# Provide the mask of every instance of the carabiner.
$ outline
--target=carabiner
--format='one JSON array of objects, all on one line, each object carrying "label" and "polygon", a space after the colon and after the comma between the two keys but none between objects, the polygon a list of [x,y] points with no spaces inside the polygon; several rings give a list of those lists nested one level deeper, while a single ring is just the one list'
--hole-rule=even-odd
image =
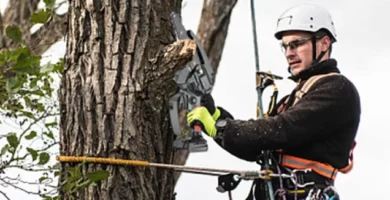
[{"label": "carabiner", "polygon": [[291,175],[290,179],[297,187],[302,188],[306,187],[310,185],[314,185],[316,183],[314,182],[310,182],[302,184],[296,182],[298,181],[295,180],[296,176],[296,172],[305,172],[303,173],[311,172],[311,171],[310,167],[309,169],[295,169],[291,171],[292,177]]}]

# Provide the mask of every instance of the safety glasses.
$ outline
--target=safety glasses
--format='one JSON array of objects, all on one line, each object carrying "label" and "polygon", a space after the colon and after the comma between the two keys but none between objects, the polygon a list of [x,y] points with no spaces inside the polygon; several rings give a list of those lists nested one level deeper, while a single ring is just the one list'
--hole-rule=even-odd
[{"label": "safety glasses", "polygon": [[284,44],[282,41],[281,46],[281,48],[284,53],[286,52],[288,47],[290,47],[290,50],[294,50],[300,46],[304,45],[307,41],[311,40],[311,37],[307,38],[301,38],[288,42],[290,43]]}]

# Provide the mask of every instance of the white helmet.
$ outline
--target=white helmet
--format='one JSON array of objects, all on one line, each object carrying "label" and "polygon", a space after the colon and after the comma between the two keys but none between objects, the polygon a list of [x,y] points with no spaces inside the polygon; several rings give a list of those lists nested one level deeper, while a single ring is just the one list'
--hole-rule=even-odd
[{"label": "white helmet", "polygon": [[331,39],[334,43],[336,40],[336,34],[334,24],[331,16],[329,12],[325,9],[319,6],[311,4],[304,4],[302,5],[294,6],[285,11],[279,18],[277,22],[277,26],[275,36],[280,41],[283,32],[288,31],[299,31],[316,32],[321,29],[327,30],[331,36]]}]

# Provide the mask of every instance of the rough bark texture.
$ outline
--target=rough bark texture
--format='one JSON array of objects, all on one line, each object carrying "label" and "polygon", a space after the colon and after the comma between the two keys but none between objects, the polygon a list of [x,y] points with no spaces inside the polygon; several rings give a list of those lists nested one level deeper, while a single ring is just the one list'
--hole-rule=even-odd
[{"label": "rough bark texture", "polygon": [[33,25],[30,21],[30,18],[33,13],[37,11],[40,0],[10,0],[6,9],[5,10],[4,15],[0,15],[0,48],[15,48],[18,44],[7,37],[6,36],[5,31],[7,26],[12,25],[18,26],[22,32],[25,44],[29,46],[34,54],[39,55],[43,54],[49,47],[58,41],[64,36],[67,25],[66,24],[67,18],[66,14],[62,15],[53,15],[52,19],[46,23],[35,32],[33,34],[30,30]]},{"label": "rough bark texture", "polygon": [[[218,70],[220,61],[223,51],[224,46],[228,32],[229,25],[232,12],[238,0],[226,0],[220,1],[204,0],[202,12],[199,27],[198,25],[197,37],[202,46],[206,51],[215,75],[217,75]],[[184,165],[190,153],[186,150],[181,150],[176,152],[175,151],[174,162],[175,164]],[[177,172],[175,175],[175,180],[177,181],[181,173]],[[216,78],[214,75],[214,82]]]},{"label": "rough bark texture", "polygon": [[[174,94],[176,87],[172,79],[174,71],[182,67],[192,57],[194,46],[182,45],[191,43],[180,42],[169,45],[174,42],[169,17],[171,10],[180,13],[181,2],[174,0],[147,1],[129,0],[93,1],[75,0],[70,2],[69,9],[69,24],[66,56],[60,96],[61,110],[60,139],[60,154],[78,156],[82,155],[146,160],[151,162],[168,163],[173,163],[173,151],[172,147],[173,135],[169,127],[168,100]],[[123,199],[150,200],[157,199],[166,200],[173,199],[174,180],[172,171],[150,168],[89,164],[83,169],[85,172],[103,169],[110,171],[110,176],[108,180],[100,182],[96,188],[91,187],[78,193],[76,199]]]}]

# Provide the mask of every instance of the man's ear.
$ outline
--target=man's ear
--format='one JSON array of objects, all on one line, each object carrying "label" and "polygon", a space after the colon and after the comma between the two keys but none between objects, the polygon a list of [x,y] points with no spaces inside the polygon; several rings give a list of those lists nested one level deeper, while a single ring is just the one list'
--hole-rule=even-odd
[{"label": "man's ear", "polygon": [[320,40],[321,46],[321,51],[325,51],[329,50],[331,44],[331,40],[329,36],[325,36]]}]

